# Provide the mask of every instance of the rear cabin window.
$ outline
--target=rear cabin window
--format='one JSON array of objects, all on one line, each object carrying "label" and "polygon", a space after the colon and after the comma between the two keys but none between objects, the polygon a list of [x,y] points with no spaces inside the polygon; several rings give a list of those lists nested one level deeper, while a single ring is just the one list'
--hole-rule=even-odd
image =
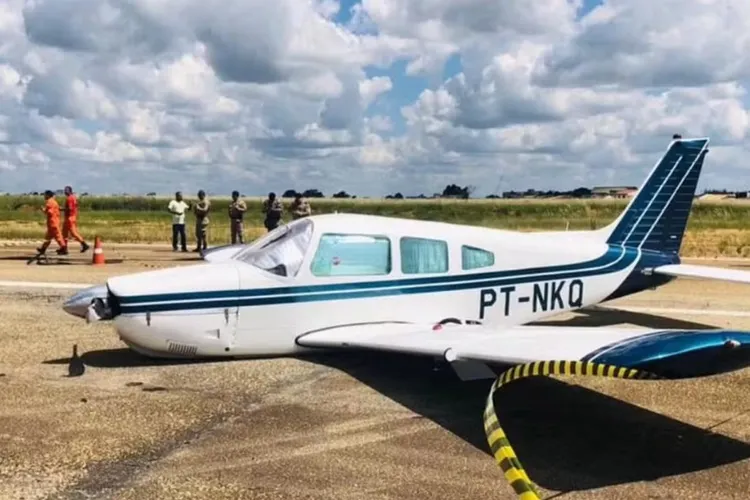
[{"label": "rear cabin window", "polygon": [[312,262],[311,269],[312,274],[320,277],[343,276],[367,276],[386,275],[391,272],[391,248],[390,241],[387,237],[379,236],[343,234],[322,234],[318,248]]},{"label": "rear cabin window", "polygon": [[468,246],[461,246],[462,260],[462,270],[468,270],[493,266],[495,262],[495,257],[493,253],[479,248]]},{"label": "rear cabin window", "polygon": [[449,268],[448,251],[448,246],[445,241],[439,240],[405,237],[400,239],[401,267],[402,273],[407,274],[418,274],[441,273],[447,272]]}]

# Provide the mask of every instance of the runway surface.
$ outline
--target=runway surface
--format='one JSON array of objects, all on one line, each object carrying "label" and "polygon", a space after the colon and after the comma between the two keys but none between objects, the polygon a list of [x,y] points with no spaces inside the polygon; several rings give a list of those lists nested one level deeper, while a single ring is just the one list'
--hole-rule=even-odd
[{"label": "runway surface", "polygon": [[[191,363],[156,362],[128,351],[106,323],[88,325],[60,311],[61,302],[76,290],[8,286],[7,281],[82,283],[99,283],[108,277],[157,267],[195,264],[194,254],[173,254],[169,248],[105,247],[105,257],[122,263],[91,267],[90,252],[46,265],[26,265],[22,257],[34,254],[32,246],[0,248],[0,499],[252,498],[257,499],[511,499],[515,497],[488,450],[482,427],[482,411],[490,381],[462,383],[449,372],[433,372],[431,361],[390,355],[333,354],[311,358]],[[523,379],[502,389],[495,400],[500,420],[528,474],[551,497],[567,499],[667,498],[745,498],[750,490],[750,369],[694,381],[652,382],[575,378]],[[750,327],[750,286],[681,279],[661,289],[607,304],[632,309],[628,312],[595,311],[558,317],[545,322],[578,325],[630,324],[662,328]],[[75,342],[88,367],[83,377],[67,378],[67,364]],[[739,261],[718,263],[723,266],[750,266]]]}]

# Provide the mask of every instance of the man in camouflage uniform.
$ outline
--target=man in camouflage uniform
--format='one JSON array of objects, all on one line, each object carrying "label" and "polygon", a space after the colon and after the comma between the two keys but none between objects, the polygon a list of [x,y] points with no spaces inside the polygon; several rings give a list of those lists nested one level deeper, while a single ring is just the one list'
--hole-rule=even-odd
[{"label": "man in camouflage uniform", "polygon": [[294,220],[311,215],[311,207],[308,201],[304,199],[302,193],[296,193],[294,200],[291,205],[292,216]]},{"label": "man in camouflage uniform", "polygon": [[198,193],[199,200],[193,208],[196,218],[196,247],[195,252],[201,252],[207,250],[207,227],[209,224],[209,219],[208,214],[210,210],[210,203],[206,198],[206,193],[201,189]]},{"label": "man in camouflage uniform", "polygon": [[283,207],[280,200],[276,198],[275,193],[271,192],[266,200],[264,200],[262,209],[264,214],[265,214],[264,225],[269,232],[278,227],[278,226],[281,221],[283,211]]},{"label": "man in camouflage uniform", "polygon": [[245,202],[239,199],[239,191],[232,191],[232,202],[229,206],[228,211],[230,220],[231,240],[232,244],[236,244],[239,240],[240,245],[244,243],[243,230],[243,218],[247,208]]}]

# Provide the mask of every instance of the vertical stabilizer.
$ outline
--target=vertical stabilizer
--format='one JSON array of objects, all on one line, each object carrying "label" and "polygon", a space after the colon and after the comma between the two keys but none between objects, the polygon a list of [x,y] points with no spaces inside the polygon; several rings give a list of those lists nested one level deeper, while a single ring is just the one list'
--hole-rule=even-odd
[{"label": "vertical stabilizer", "polygon": [[656,165],[622,214],[612,223],[601,230],[607,236],[607,243],[666,253],[678,254],[688,220],[709,141],[707,138],[681,139],[677,135],[661,159]]}]

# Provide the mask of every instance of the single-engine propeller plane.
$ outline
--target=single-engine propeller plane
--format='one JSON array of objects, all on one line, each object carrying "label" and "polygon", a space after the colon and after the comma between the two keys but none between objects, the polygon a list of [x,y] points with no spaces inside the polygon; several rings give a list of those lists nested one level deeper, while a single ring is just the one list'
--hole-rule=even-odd
[{"label": "single-engine propeller plane", "polygon": [[111,320],[120,338],[136,352],[159,357],[287,356],[315,348],[367,348],[443,357],[450,361],[520,363],[550,359],[575,359],[676,373],[723,370],[724,363],[750,363],[750,333],[730,331],[645,331],[599,327],[524,326],[531,322],[664,285],[676,277],[706,278],[750,283],[750,272],[681,264],[678,254],[709,141],[702,139],[674,139],[628,206],[616,220],[600,230],[526,233],[436,222],[351,214],[327,214],[298,219],[269,233],[251,245],[224,250],[223,259],[208,253],[205,263],[110,278],[106,284],[81,291],[62,306],[69,313],[92,320]]},{"label": "single-engine propeller plane", "polygon": [[[446,361],[465,379],[496,377],[492,365],[525,364],[494,384],[493,389],[519,376],[566,373],[617,376],[692,377],[721,373],[750,365],[750,332],[727,330],[675,330],[593,327],[533,326],[529,323],[661,286],[678,277],[724,280],[750,284],[750,272],[681,264],[679,253],[709,142],[706,138],[683,139],[676,136],[618,219],[598,230],[526,233],[436,222],[340,213],[306,217],[279,227],[250,245],[226,247],[205,254],[205,263],[110,278],[106,284],[79,292],[64,304],[65,311],[90,321],[111,320],[121,340],[133,349],[148,356],[200,358],[289,356],[314,350],[370,349],[430,356]],[[495,456],[519,496],[534,490],[507,444],[495,446],[503,437],[492,408],[490,395],[484,424]]]}]

